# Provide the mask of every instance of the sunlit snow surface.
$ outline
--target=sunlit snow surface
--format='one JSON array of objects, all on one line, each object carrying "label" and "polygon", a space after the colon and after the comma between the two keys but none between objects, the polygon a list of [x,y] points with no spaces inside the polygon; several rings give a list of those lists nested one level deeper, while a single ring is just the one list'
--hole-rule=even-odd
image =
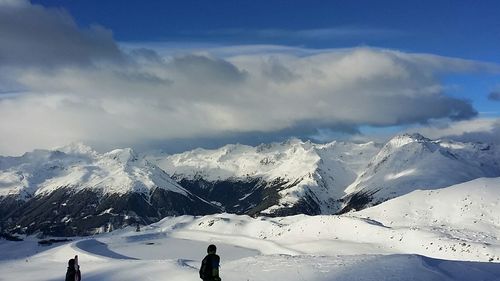
[{"label": "sunlit snow surface", "polygon": [[417,191],[362,211],[339,216],[307,216],[301,215],[282,218],[255,218],[225,214],[201,217],[185,216],[165,219],[155,224],[142,228],[139,233],[132,228],[119,230],[103,235],[81,238],[55,246],[38,246],[34,237],[28,237],[24,242],[8,242],[0,239],[0,280],[64,280],[67,260],[78,253],[84,280],[121,280],[199,280],[197,270],[209,243],[216,243],[221,260],[221,276],[223,280],[253,280],[258,281],[299,280],[500,280],[500,178],[480,179],[435,191]]}]

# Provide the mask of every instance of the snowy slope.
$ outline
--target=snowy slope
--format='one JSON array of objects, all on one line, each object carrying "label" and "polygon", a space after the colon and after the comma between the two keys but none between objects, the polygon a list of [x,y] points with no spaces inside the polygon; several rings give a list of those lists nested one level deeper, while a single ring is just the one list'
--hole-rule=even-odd
[{"label": "snowy slope", "polygon": [[444,231],[455,229],[449,233],[459,239],[466,238],[474,240],[485,239],[484,242],[495,243],[500,233],[500,178],[481,178],[475,180],[436,190],[418,190],[408,194],[385,202],[379,205],[354,213],[357,216],[374,218],[384,225],[392,227],[414,227]]},{"label": "snowy slope", "polygon": [[[265,144],[255,147],[243,145],[227,145],[219,149],[213,150],[198,149],[174,155],[159,159],[158,166],[174,176],[177,180],[186,182],[200,180],[206,186],[217,188],[213,183],[228,182],[235,186],[242,182],[249,182],[254,181],[258,184],[263,185],[269,190],[276,190],[277,200],[258,212],[264,214],[277,214],[280,210],[294,207],[306,199],[305,204],[309,206],[308,210],[312,214],[335,212],[338,208],[337,200],[344,195],[343,191],[358,175],[364,166],[379,149],[375,143],[360,144],[337,142],[321,145],[292,139],[286,142],[280,143]],[[249,192],[236,199],[244,200],[253,193],[256,189],[249,188]],[[264,191],[262,196],[254,199],[260,201],[269,197]],[[269,183],[283,183],[278,186]]]},{"label": "snowy slope", "polygon": [[[436,259],[415,255],[340,255],[328,256],[275,254],[277,255],[254,255],[248,254],[251,250],[239,247],[233,247],[226,242],[216,241],[220,245],[221,265],[220,274],[223,280],[240,280],[257,281],[282,280],[301,281],[305,280],[318,281],[336,280],[343,281],[357,280],[361,281],[376,280],[412,281],[416,280],[443,281],[498,280],[500,268],[497,264],[462,261],[452,261]],[[116,241],[109,239],[94,240],[94,243],[73,243],[49,249],[32,246],[33,253],[20,259],[11,259],[0,261],[0,269],[5,280],[38,280],[43,281],[64,280],[67,260],[75,255],[79,256],[80,266],[84,280],[97,281],[162,280],[168,276],[168,280],[179,281],[198,280],[198,269],[207,244],[191,240],[175,239],[145,239],[142,244],[137,245],[117,237]],[[129,244],[136,250],[134,255],[126,256],[116,253],[117,248],[126,248]],[[165,253],[160,259],[150,254],[151,249]],[[108,243],[114,244],[112,249],[107,249]],[[5,249],[4,245],[0,244],[0,248]]]},{"label": "snowy slope", "polygon": [[464,143],[438,140],[434,141],[417,134],[409,135],[405,134],[397,136],[390,140],[368,164],[364,172],[345,190],[348,197],[359,194],[371,196],[369,204],[375,204],[410,192],[417,189],[434,189],[444,187],[482,177],[500,177],[500,148],[493,145],[474,143]]},{"label": "snowy slope", "polygon": [[66,260],[78,253],[85,280],[157,280],[168,276],[169,280],[196,280],[199,266],[208,244],[216,243],[221,260],[221,277],[225,280],[250,280],[255,281],[278,280],[446,280],[500,280],[500,178],[484,178],[433,191],[416,191],[361,211],[342,215],[314,216],[301,215],[278,218],[241,216],[230,214],[221,214],[198,217],[189,216],[169,217],[136,232],[132,227],[89,238],[76,240],[59,246],[46,247],[36,246],[33,236],[22,242],[0,241],[0,270],[5,280],[52,280],[63,279]]}]

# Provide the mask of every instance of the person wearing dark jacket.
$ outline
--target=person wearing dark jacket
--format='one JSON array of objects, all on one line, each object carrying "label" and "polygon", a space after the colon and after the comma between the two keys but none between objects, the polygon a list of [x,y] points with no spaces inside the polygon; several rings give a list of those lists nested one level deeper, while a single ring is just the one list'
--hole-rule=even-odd
[{"label": "person wearing dark jacket", "polygon": [[202,263],[199,272],[200,278],[205,281],[221,281],[221,278],[219,276],[219,268],[220,258],[216,253],[216,246],[212,244],[208,246],[207,251],[208,255],[202,260]]},{"label": "person wearing dark jacket", "polygon": [[70,259],[68,262],[68,267],[67,269],[65,281],[80,281],[81,279],[81,274],[79,268],[79,266],[75,264],[75,259]]}]

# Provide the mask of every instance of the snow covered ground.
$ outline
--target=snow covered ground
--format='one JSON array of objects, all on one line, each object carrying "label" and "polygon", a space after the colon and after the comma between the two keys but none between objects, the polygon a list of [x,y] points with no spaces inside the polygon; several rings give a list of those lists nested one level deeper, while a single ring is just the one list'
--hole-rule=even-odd
[{"label": "snow covered ground", "polygon": [[500,178],[480,179],[435,191],[416,191],[368,209],[339,216],[308,216],[302,215],[280,218],[252,217],[223,214],[200,217],[185,216],[169,218],[143,228],[137,233],[132,227],[92,237],[78,238],[70,242],[51,246],[38,246],[36,238],[28,237],[24,242],[11,242],[0,240],[0,280],[64,280],[67,260],[78,253],[84,280],[183,280],[199,280],[197,269],[209,243],[216,243],[221,260],[221,276],[223,280],[247,280],[258,281],[283,280],[500,280]]}]

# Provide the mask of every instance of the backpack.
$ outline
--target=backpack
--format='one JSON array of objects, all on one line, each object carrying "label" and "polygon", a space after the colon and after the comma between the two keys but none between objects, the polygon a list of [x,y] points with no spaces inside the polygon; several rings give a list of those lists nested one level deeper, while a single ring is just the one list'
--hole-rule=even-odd
[{"label": "backpack", "polygon": [[[208,254],[203,260],[200,268],[199,275],[200,273],[200,278],[204,280],[221,280],[218,276],[218,272],[214,274],[214,269],[218,270],[220,261],[220,257],[218,255],[214,254]],[[215,276],[213,275],[216,274]]]},{"label": "backpack", "polygon": [[212,277],[212,266],[210,261],[210,257],[208,254],[202,261],[202,263],[199,272],[200,278],[204,280],[209,279]]}]

